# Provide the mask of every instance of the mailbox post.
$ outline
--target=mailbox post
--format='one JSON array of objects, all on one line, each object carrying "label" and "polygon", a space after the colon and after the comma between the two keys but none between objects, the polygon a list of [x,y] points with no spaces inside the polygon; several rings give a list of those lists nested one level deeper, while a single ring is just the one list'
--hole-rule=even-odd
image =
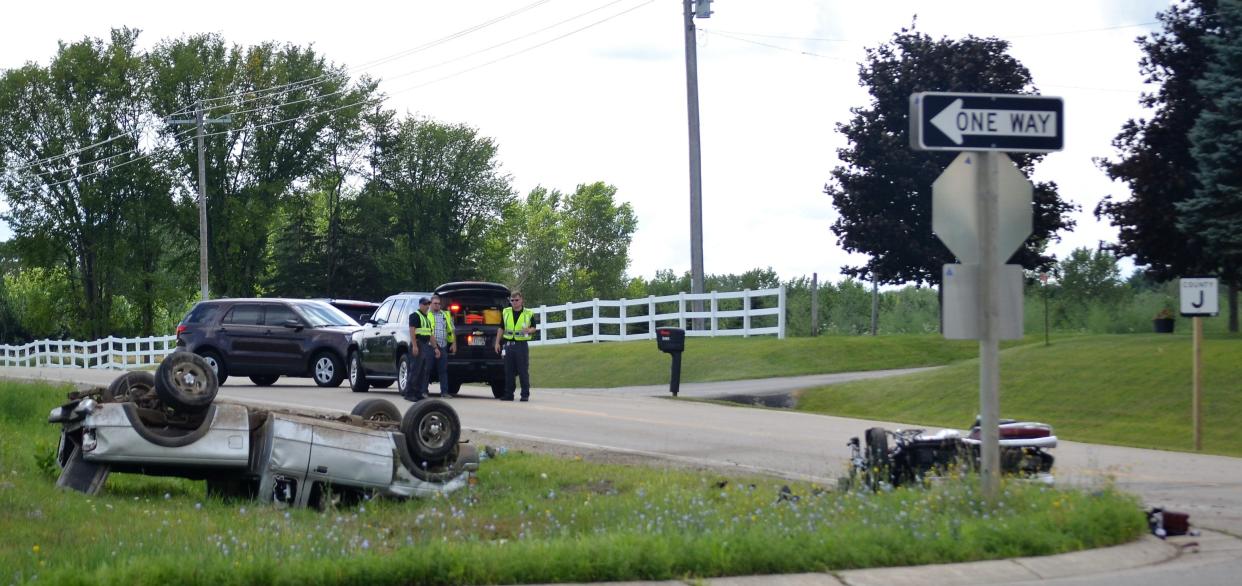
[{"label": "mailbox post", "polygon": [[685,330],[681,328],[662,327],[656,329],[656,339],[659,350],[671,355],[672,359],[670,386],[670,391],[673,396],[677,396],[679,389],[681,362],[681,356],[684,349]]}]

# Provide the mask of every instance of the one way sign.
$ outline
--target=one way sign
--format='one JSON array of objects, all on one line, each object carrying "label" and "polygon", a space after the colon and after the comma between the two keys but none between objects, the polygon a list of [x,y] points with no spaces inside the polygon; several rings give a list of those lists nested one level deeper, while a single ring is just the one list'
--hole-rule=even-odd
[{"label": "one way sign", "polygon": [[1048,152],[1061,150],[1063,146],[1064,124],[1063,103],[1060,97],[936,92],[924,92],[910,95],[910,132],[911,146],[918,150],[1033,152]]}]

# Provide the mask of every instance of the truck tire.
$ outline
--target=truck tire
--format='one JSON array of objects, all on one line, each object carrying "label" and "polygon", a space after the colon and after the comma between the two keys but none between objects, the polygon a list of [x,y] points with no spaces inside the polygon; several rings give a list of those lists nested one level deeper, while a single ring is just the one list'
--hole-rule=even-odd
[{"label": "truck tire", "polygon": [[257,386],[271,386],[279,379],[279,375],[255,375],[248,378]]},{"label": "truck tire", "polygon": [[203,357],[189,352],[178,351],[170,354],[164,358],[155,374],[155,389],[161,401],[173,410],[188,414],[197,414],[207,409],[212,403],[218,391],[218,384],[215,372]]},{"label": "truck tire", "polygon": [[887,440],[887,432],[882,428],[877,427],[866,430],[867,468],[865,477],[868,487],[877,492],[881,485],[890,481],[890,472],[892,464],[888,451]]},{"label": "truck tire", "polygon": [[313,356],[311,363],[311,370],[312,378],[319,387],[337,387],[345,377],[345,369],[341,359],[334,353],[327,351],[320,351]]},{"label": "truck tire", "polygon": [[358,403],[351,412],[352,415],[358,416],[365,420],[372,421],[389,421],[395,423],[401,421],[401,412],[394,404],[387,400],[379,398],[366,399]]},{"label": "truck tire", "polygon": [[149,371],[131,371],[123,374],[112,381],[105,390],[102,396],[104,402],[130,402],[143,397],[155,388],[155,376]]},{"label": "truck tire", "polygon": [[451,454],[459,440],[461,430],[458,415],[448,403],[437,399],[425,399],[416,403],[407,410],[401,421],[400,430],[405,436],[410,453],[418,463],[439,463]]},{"label": "truck tire", "polygon": [[365,369],[362,364],[360,352],[356,350],[349,353],[349,382],[351,391],[359,393],[368,391],[370,384],[366,377]]},{"label": "truck tire", "polygon": [[228,379],[227,365],[220,355],[211,350],[205,350],[196,353],[203,358],[211,367],[216,376],[217,385],[222,385]]}]

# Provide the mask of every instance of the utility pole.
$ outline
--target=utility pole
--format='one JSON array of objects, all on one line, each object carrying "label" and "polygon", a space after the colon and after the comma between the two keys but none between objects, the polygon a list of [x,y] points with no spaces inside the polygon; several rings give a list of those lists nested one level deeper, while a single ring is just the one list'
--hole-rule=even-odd
[{"label": "utility pole", "polygon": [[[684,0],[684,23],[687,90],[690,178],[691,268],[691,294],[700,294],[704,292],[704,287],[701,174],[701,157],[699,123],[696,34],[695,18],[708,18],[711,14],[710,6],[711,0]],[[692,311],[701,313],[703,305],[701,299],[695,299],[692,303]],[[703,318],[694,318],[693,329],[703,330]]]},{"label": "utility pole", "polygon": [[195,124],[196,131],[199,197],[198,198],[200,251],[200,292],[201,300],[205,301],[209,299],[208,260],[208,239],[207,222],[204,131],[205,124],[226,124],[231,122],[231,118],[227,116],[215,119],[205,119],[206,112],[202,100],[196,104],[195,119],[169,119],[167,123],[176,125],[187,124]]}]

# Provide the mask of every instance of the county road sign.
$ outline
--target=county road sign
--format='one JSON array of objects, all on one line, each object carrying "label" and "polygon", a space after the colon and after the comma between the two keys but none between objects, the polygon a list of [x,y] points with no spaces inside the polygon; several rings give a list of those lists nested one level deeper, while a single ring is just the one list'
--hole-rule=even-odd
[{"label": "county road sign", "polygon": [[1063,100],[1058,97],[999,94],[950,93],[946,92],[920,92],[910,96],[910,139],[912,148],[922,150],[1033,152],[1051,152],[1063,149],[1064,135]]},{"label": "county road sign", "polygon": [[1180,296],[1180,312],[1182,316],[1190,317],[1203,316],[1215,316],[1219,314],[1218,293],[1218,282],[1216,278],[1200,277],[1202,278],[1181,278],[1179,286]]}]

